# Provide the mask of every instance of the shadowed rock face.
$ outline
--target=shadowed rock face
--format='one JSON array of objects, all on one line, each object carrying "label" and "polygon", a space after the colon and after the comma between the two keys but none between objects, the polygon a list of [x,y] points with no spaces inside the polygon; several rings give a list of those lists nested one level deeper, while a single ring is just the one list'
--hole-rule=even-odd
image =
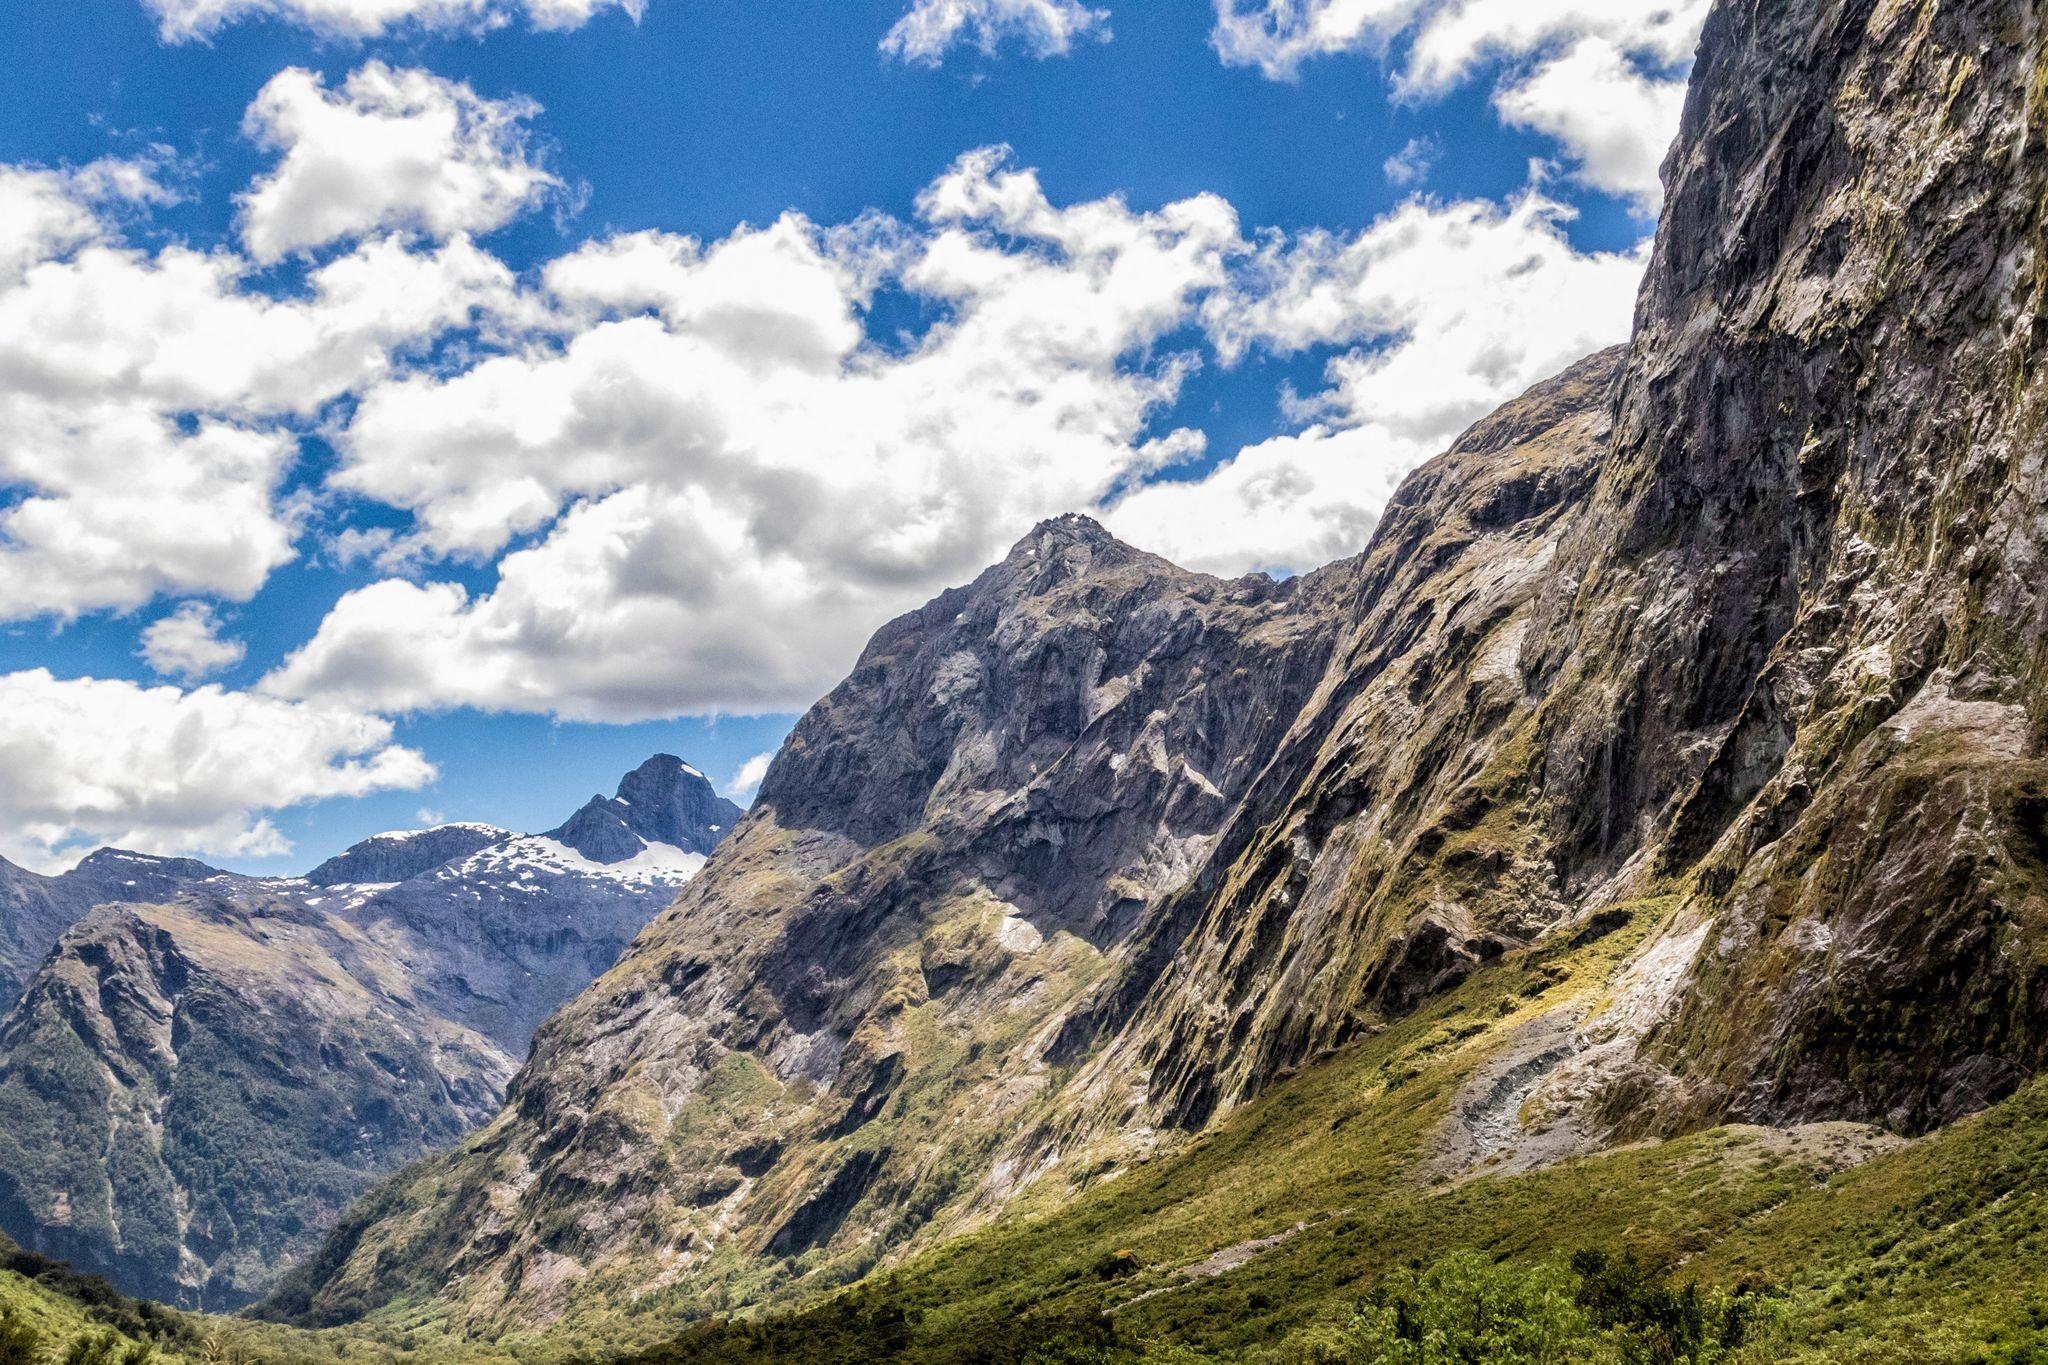
[{"label": "shadowed rock face", "polygon": [[[473,1326],[544,1320],[662,1284],[709,1296],[819,1287],[993,1212],[1072,1190],[1422,1002],[1493,955],[1554,933],[1597,932],[1651,906],[1666,919],[1618,978],[1608,1019],[1560,1019],[1499,1080],[1581,1143],[1737,1119],[1870,1119],[1917,1131],[1995,1100],[2048,1051],[2048,463],[2048,382],[2048,19],[2005,0],[1724,0],[1709,21],[1632,343],[1532,391],[1407,481],[1362,558],[1288,585],[1187,576],[1073,518],[1042,527],[987,576],[880,631],[852,677],[798,726],[739,834],[624,961],[544,1029],[503,1114],[460,1148],[394,1180],[356,1210],[272,1310],[310,1322],[348,1318],[405,1293],[440,1294]],[[1490,1149],[1515,1148],[1517,1117],[1480,1106]]]},{"label": "shadowed rock face", "polygon": [[[262,1293],[379,1173],[457,1139],[493,1113],[540,1020],[603,971],[704,860],[701,850],[635,838],[629,860],[606,866],[549,837],[526,837],[475,824],[375,836],[323,864],[305,879],[255,879],[121,853],[94,854],[57,889],[107,900],[66,931],[0,1029],[0,1225],[26,1245],[108,1276],[129,1291],[187,1305],[231,1309]],[[681,760],[657,759],[626,780],[648,798],[675,790]],[[681,832],[676,810],[646,801],[655,834]],[[713,797],[696,805],[717,815],[735,809]]]},{"label": "shadowed rock face", "polygon": [[1916,1131],[1994,1099],[2048,1056],[2048,866],[2041,840],[2048,710],[2048,464],[2048,387],[2041,379],[2048,264],[2048,17],[1994,0],[1905,4],[1794,2],[1717,11],[1671,173],[1671,199],[1648,281],[1610,469],[1591,515],[1613,530],[1574,546],[1575,600],[1556,593],[1558,678],[1587,700],[1550,729],[1545,789],[1574,819],[1566,854],[1589,869],[1625,857],[1629,830],[1646,830],[1656,873],[1690,876],[1674,934],[1700,933],[1701,949],[1634,1071],[1616,1082],[1606,1108],[1623,1132],[1666,1129],[1719,1117],[1876,1119]]},{"label": "shadowed rock face", "polygon": [[[1495,942],[1632,897],[1679,895],[1677,914],[1646,956],[1682,948],[1682,972],[1630,1047],[1606,1054],[1604,1074],[1574,1077],[1605,1134],[1659,1132],[1721,1120],[1856,1119],[1918,1130],[1977,1108],[2041,1066],[2048,1039],[2048,862],[2040,855],[2048,670],[2040,315],[2048,286],[2044,22],[1999,3],[1792,3],[1720,6],[1708,26],[1604,458],[1530,589],[1490,702],[1471,689],[1489,638],[1444,611],[1475,604],[1458,563],[1382,595],[1388,611],[1335,667],[1363,692],[1295,732],[1304,757],[1272,768],[1144,962],[1109,989],[1073,1052],[1102,1043],[1069,1111],[1046,1127],[1050,1150],[1108,1124],[1118,1087],[1146,1076],[1149,1114],[1194,1123],[1443,980]],[[1411,619],[1435,635],[1408,677],[1383,673],[1374,641]],[[1404,490],[1374,553],[1399,543],[1398,507],[1440,497],[1427,469]]]}]

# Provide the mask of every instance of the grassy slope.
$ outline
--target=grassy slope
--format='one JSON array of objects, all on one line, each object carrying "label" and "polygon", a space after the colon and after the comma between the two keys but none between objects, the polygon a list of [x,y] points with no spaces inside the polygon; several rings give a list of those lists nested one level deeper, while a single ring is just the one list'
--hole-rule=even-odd
[{"label": "grassy slope", "polygon": [[[1578,1248],[1624,1249],[1713,1283],[1760,1282],[1780,1287],[1775,1326],[1748,1358],[1926,1361],[2025,1359],[2048,1317],[2048,1085],[2032,1087],[1994,1111],[1830,1179],[1751,1129],[1725,1129],[1614,1151],[1530,1175],[1430,1184],[1415,1174],[1456,1087],[1514,1026],[1579,994],[1596,993],[1654,916],[1645,912],[1632,927],[1586,947],[1542,949],[1506,960],[1362,1047],[1302,1073],[1189,1146],[1106,1181],[1056,1212],[1013,1218],[940,1247],[805,1314],[705,1329],[642,1360],[864,1359],[829,1355],[827,1325],[863,1314],[904,1315],[904,1335],[890,1359],[1021,1359],[1019,1324],[1081,1322],[1107,1308],[1121,1340],[1179,1343],[1232,1359],[1346,1317],[1388,1271],[1470,1249],[1517,1265],[1559,1264]],[[1172,1273],[1226,1247],[1307,1224],[1291,1237],[1222,1275],[1185,1281]]]},{"label": "grassy slope", "polygon": [[[1717,1129],[1662,1144],[1632,1146],[1531,1174],[1450,1183],[1417,1174],[1454,1092],[1518,1025],[1574,998],[1599,998],[1614,970],[1649,930],[1661,906],[1644,905],[1631,926],[1586,946],[1554,946],[1511,956],[1385,1033],[1286,1082],[1203,1136],[1058,1205],[1051,1191],[992,1226],[945,1244],[818,1305],[740,1323],[702,1323],[674,1346],[633,1358],[642,1361],[1025,1360],[1032,1342],[1095,1323],[1105,1309],[1120,1341],[1185,1344],[1205,1359],[1244,1359],[1342,1320],[1388,1272],[1470,1250],[1515,1266],[1559,1266],[1579,1248],[1627,1251],[1711,1283],[1775,1285],[1777,1323],[1744,1359],[1904,1362],[2048,1360],[2048,1081],[1933,1137],[1829,1178],[1752,1129]],[[361,1328],[322,1333],[235,1326],[258,1359],[291,1362],[418,1360],[459,1364],[606,1358],[609,1344],[657,1339],[682,1327],[688,1311],[657,1295],[638,1315],[557,1335],[478,1345],[449,1342],[429,1313],[394,1311]],[[1301,1228],[1222,1275],[1185,1280],[1173,1273],[1224,1248]],[[888,1339],[869,1329],[876,1315],[901,1324]]]},{"label": "grassy slope", "polygon": [[169,1365],[185,1360],[202,1339],[195,1323],[184,1314],[122,1297],[103,1281],[74,1274],[69,1269],[23,1252],[9,1239],[0,1236],[0,1314],[29,1327],[40,1339],[41,1348],[59,1358],[65,1349],[82,1340],[113,1337],[124,1350],[146,1341],[159,1349],[155,1359]]}]

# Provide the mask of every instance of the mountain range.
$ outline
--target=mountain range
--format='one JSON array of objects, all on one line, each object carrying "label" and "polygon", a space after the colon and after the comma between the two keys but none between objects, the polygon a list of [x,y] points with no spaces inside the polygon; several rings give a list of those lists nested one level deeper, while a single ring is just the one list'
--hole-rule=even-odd
[{"label": "mountain range", "polygon": [[456,1140],[494,1112],[541,1019],[606,968],[704,860],[742,813],[678,758],[658,756],[626,776],[615,798],[595,797],[559,829],[534,837],[471,823],[373,836],[298,878],[253,878],[109,849],[59,879],[28,879],[56,918],[71,917],[0,1027],[0,1225],[26,1247],[109,1277],[132,1293],[193,1307],[233,1308],[261,1294],[379,1173]]},{"label": "mountain range", "polygon": [[[1488,417],[1405,482],[1357,557],[1286,580],[1188,573],[1076,515],[1041,523],[981,577],[880,628],[849,676],[797,723],[743,818],[665,766],[536,840],[466,827],[370,842],[310,879],[273,884],[150,865],[151,901],[95,910],[63,933],[0,1035],[0,1223],[148,1293],[255,1307],[271,1342],[334,1342],[419,1360],[1102,1362],[1425,1359],[1427,1342],[1487,1338],[1452,1359],[2021,1361],[2048,1346],[2048,551],[2048,16],[2011,0],[1717,0],[1707,21],[1630,343],[1587,358]],[[126,863],[107,854],[74,892],[24,882],[23,946]],[[612,908],[529,906],[549,877]]]},{"label": "mountain range", "polygon": [[466,1333],[561,1324],[655,1300],[687,1316],[814,1295],[1174,1157],[1288,1080],[1381,1037],[1491,965],[1628,930],[1631,949],[1597,983],[1505,1001],[1419,1168],[1444,1179],[1520,1171],[1738,1121],[1792,1134],[1817,1121],[1858,1125],[1857,1153],[1940,1128],[2013,1094],[2048,1046],[2047,638],[2039,320],[2047,292],[2040,26],[1999,1],[1717,4],[1707,27],[1632,339],[1510,404],[1405,483],[1361,557],[1297,579],[1221,581],[1177,570],[1076,517],[1041,525],[983,578],[880,630],[850,677],[797,725],[741,829],[620,962],[545,1026],[496,1119],[360,1203],[265,1311],[299,1323],[339,1323],[431,1299]]}]

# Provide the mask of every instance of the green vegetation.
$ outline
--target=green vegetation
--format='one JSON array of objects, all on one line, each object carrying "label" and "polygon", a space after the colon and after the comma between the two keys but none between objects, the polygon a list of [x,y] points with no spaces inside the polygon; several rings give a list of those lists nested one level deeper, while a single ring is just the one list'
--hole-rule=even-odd
[{"label": "green vegetation", "polygon": [[[1791,1361],[2014,1362],[2047,1358],[2048,1269],[2048,1082],[1988,1113],[1852,1168],[1831,1173],[1843,1134],[1728,1128],[1613,1150],[1538,1172],[1454,1180],[1429,1172],[1433,1139],[1457,1086],[1519,1026],[1569,1000],[1597,1001],[1611,973],[1665,906],[1640,905],[1635,923],[1600,941],[1514,955],[1357,1049],[1294,1078],[1201,1137],[1092,1188],[1042,1216],[1013,1218],[945,1244],[806,1309],[748,1318],[705,1317],[663,1346],[622,1358],[637,1365],[754,1361],[1054,1365],[1349,1365],[1353,1362],[1764,1362]],[[1243,1251],[1216,1270],[1218,1251]]]},{"label": "green vegetation", "polygon": [[[2048,1081],[1948,1130],[1839,1171],[1843,1151],[1868,1135],[1838,1127],[1797,1134],[1733,1127],[1611,1150],[1533,1173],[1455,1175],[1434,1162],[1440,1127],[1458,1087],[1526,1026],[1564,1005],[1599,1010],[1616,970],[1670,906],[1662,899],[1631,906],[1631,921],[1605,937],[1512,954],[1397,1025],[1284,1083],[1203,1134],[1063,1198],[1050,1188],[1019,1213],[808,1304],[738,1318],[670,1294],[650,1295],[640,1310],[498,1342],[458,1342],[434,1307],[404,1305],[360,1327],[312,1333],[253,1323],[213,1323],[208,1356],[185,1347],[187,1359],[279,1365],[621,1361],[631,1365],[893,1361],[911,1365],[1430,1365],[1530,1362],[1755,1365],[1778,1361],[1969,1362],[1997,1365],[2048,1358]],[[714,1082],[745,1098],[764,1084],[761,1076],[732,1064]],[[700,1117],[679,1115],[670,1139],[686,1153]]]},{"label": "green vegetation", "polygon": [[159,1305],[126,1298],[101,1279],[79,1273],[0,1238],[0,1365],[177,1365],[200,1340],[191,1319]]},{"label": "green vegetation", "polygon": [[[1283,1365],[1458,1365],[1462,1362],[1538,1365],[1701,1365],[1728,1360],[1772,1319],[1773,1301],[1753,1291],[1680,1286],[1636,1261],[1583,1250],[1566,1265],[1508,1266],[1468,1251],[1430,1267],[1395,1270],[1342,1318],[1305,1330],[1257,1357]],[[813,1365],[899,1362],[905,1365],[1192,1365],[1242,1358],[1236,1353],[1217,1354],[1166,1340],[1136,1338],[1106,1314],[1045,1314],[979,1323],[970,1330],[935,1336],[922,1333],[922,1315],[890,1306],[864,1308],[844,1300],[796,1318],[705,1324],[664,1347],[627,1358],[634,1365],[712,1365],[789,1361]]]}]

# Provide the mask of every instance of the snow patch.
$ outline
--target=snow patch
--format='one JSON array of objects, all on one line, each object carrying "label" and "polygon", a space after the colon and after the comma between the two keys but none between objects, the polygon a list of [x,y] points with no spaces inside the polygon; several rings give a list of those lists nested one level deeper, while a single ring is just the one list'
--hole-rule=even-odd
[{"label": "snow patch", "polygon": [[404,843],[442,831],[472,831],[497,835],[509,835],[510,831],[483,822],[453,822],[426,828],[388,831],[370,836],[364,843],[381,842]]},{"label": "snow patch", "polygon": [[504,869],[515,873],[520,880],[530,880],[534,873],[572,874],[636,884],[678,884],[694,876],[707,862],[705,855],[657,842],[646,843],[633,858],[612,865],[595,862],[572,848],[546,836],[527,836],[482,850],[463,863],[464,869]]}]

